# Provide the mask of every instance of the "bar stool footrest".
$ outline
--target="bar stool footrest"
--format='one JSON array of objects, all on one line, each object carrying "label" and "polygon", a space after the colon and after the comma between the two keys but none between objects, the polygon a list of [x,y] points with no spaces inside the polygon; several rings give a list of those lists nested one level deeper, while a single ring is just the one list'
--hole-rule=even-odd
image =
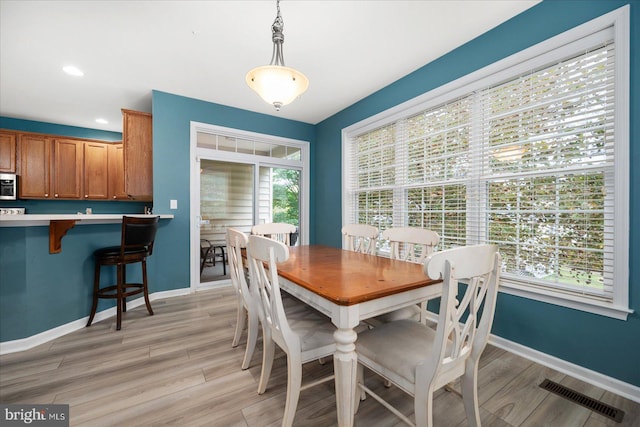
[{"label": "bar stool footrest", "polygon": [[[139,294],[144,292],[144,285],[140,283],[128,283],[123,285],[122,297],[126,297]],[[115,299],[117,298],[117,285],[113,285],[100,288],[97,293],[98,298]],[[129,288],[136,288],[133,290],[126,290]]]}]

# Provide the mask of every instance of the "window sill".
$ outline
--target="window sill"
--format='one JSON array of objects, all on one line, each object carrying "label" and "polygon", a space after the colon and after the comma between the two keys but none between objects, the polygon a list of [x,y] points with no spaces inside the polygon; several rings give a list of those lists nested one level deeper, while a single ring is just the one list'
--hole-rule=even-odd
[{"label": "window sill", "polygon": [[556,305],[563,307],[570,308],[590,313],[626,321],[629,314],[634,312],[627,307],[583,297],[568,294],[562,295],[538,288],[529,288],[524,285],[514,283],[502,280],[500,286],[500,292],[521,297]]}]

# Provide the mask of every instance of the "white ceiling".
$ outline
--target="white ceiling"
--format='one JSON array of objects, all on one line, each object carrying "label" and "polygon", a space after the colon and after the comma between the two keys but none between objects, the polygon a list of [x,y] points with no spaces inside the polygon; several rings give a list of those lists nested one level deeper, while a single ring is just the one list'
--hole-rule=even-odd
[{"label": "white ceiling", "polygon": [[[285,34],[284,57],[286,64],[305,73],[311,82],[308,91],[278,113],[245,85],[245,74],[254,67],[268,64],[271,57],[271,26],[276,14],[275,0],[241,1],[31,1],[0,0],[0,115],[10,117],[121,132],[121,108],[151,112],[151,89],[158,90],[280,117],[315,124],[483,33],[536,4],[539,0],[391,1],[329,1],[283,0],[280,5]],[[84,77],[72,77],[62,72],[62,66],[73,64],[84,71]],[[110,123],[102,126],[94,121],[98,117],[107,119]]]}]

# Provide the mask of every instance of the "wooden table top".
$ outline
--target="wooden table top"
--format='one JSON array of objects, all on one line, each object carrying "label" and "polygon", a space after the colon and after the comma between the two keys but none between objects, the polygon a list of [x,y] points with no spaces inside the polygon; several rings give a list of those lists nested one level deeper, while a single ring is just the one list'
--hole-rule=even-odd
[{"label": "wooden table top", "polygon": [[278,274],[283,277],[339,305],[352,305],[425,286],[440,283],[442,280],[432,280],[424,274],[423,265],[390,259],[385,257],[373,256],[321,245],[305,245],[290,248],[290,256],[288,261],[278,264]]}]

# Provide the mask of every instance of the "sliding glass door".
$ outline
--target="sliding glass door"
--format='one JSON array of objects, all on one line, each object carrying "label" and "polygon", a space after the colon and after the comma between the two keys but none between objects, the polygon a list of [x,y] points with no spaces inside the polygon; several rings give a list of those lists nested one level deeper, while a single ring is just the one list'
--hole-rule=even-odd
[{"label": "sliding glass door", "polygon": [[254,224],[277,222],[283,222],[295,225],[298,230],[292,238],[292,246],[308,242],[306,221],[308,209],[308,200],[305,189],[308,185],[308,148],[305,143],[236,131],[239,135],[231,136],[232,130],[205,125],[200,125],[210,129],[195,132],[194,162],[192,166],[192,190],[192,200],[191,205],[194,216],[192,222],[192,271],[192,284],[195,277],[196,289],[229,283],[229,274],[225,240],[226,228],[233,227],[248,234]]},{"label": "sliding glass door", "polygon": [[254,209],[254,197],[253,184],[254,166],[250,164],[245,164],[202,159],[200,163],[200,269],[200,282],[209,282],[221,280],[228,278],[229,272],[226,265],[225,246],[225,235],[227,227],[232,227],[248,233],[253,225]]}]

